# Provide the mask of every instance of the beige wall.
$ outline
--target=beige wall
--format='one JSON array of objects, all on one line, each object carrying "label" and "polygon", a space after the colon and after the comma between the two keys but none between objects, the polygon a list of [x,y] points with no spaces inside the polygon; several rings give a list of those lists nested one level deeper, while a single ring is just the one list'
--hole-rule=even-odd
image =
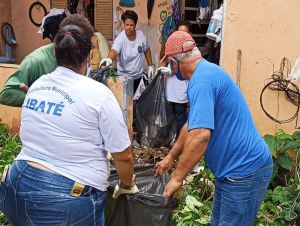
[{"label": "beige wall", "polygon": [[[291,0],[287,2],[279,0],[252,2],[252,0],[225,0],[225,13],[223,46],[221,60],[221,64],[232,76],[236,81],[237,65],[237,50],[241,48],[242,54],[241,62],[240,85],[241,89],[245,96],[257,126],[261,134],[274,133],[277,128],[282,128],[287,132],[292,132],[295,128],[295,120],[290,123],[279,125],[269,119],[262,110],[260,106],[260,94],[265,84],[265,80],[271,76],[274,68],[275,71],[279,69],[282,58],[285,57],[289,58],[293,66],[296,58],[300,55],[300,46],[299,42],[300,32],[299,26],[300,16],[300,0]],[[278,97],[277,92],[272,92],[268,91],[264,97],[264,103],[266,110],[276,117],[278,109],[277,100],[279,104],[279,108],[278,119],[284,119],[290,118],[295,112],[296,108],[286,101],[282,93]]]},{"label": "beige wall", "polygon": [[[20,122],[21,108],[11,107],[4,105],[0,105],[0,122],[7,124],[9,129],[13,132],[15,133],[19,132]],[[0,62],[0,87],[4,87],[3,86],[8,77],[16,71],[18,67],[18,65],[12,64],[1,64]]]}]

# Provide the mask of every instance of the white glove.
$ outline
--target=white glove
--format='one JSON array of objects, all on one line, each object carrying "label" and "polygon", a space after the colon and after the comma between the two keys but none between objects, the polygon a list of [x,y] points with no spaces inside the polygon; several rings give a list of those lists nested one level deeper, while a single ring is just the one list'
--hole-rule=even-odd
[{"label": "white glove", "polygon": [[118,195],[125,194],[134,194],[139,192],[139,190],[137,186],[136,185],[135,183],[132,187],[131,187],[127,189],[123,188],[120,187],[120,184],[117,184],[115,187],[114,192],[112,196],[115,200],[116,199],[120,196]]},{"label": "white glove", "polygon": [[112,59],[108,58],[103,58],[100,62],[99,67],[106,66],[110,66],[112,63]]},{"label": "white glove", "polygon": [[148,72],[147,75],[149,80],[150,78],[150,82],[151,81],[154,75],[154,69],[155,71],[154,65],[149,65],[148,68]]},{"label": "white glove", "polygon": [[161,73],[164,75],[171,75],[172,73],[170,68],[168,67],[160,67],[156,70],[156,74],[155,72],[156,76],[160,70],[160,74]]}]

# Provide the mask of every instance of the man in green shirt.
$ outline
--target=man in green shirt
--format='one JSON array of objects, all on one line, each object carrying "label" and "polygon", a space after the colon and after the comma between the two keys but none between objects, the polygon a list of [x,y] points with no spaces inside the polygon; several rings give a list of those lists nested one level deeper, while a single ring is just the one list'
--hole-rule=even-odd
[{"label": "man in green shirt", "polygon": [[[25,98],[26,93],[29,87],[41,76],[49,73],[53,71],[56,67],[56,63],[54,55],[54,48],[52,42],[51,44],[45,45],[35,50],[24,58],[18,70],[14,74],[9,77],[0,93],[0,104],[8,105],[15,107],[21,107]],[[60,22],[69,14],[67,11],[60,9],[51,9],[49,13],[44,17],[42,25],[40,30],[43,35],[43,39],[48,38],[53,42],[56,34],[59,29]]]},{"label": "man in green shirt", "polygon": [[28,89],[33,83],[35,81],[42,75],[52,72],[56,67],[56,62],[53,54],[54,48],[52,43],[47,45],[46,45],[39,48],[34,51],[27,56],[25,58],[22,62],[19,68],[6,82],[3,89],[0,93],[0,103],[6,105],[17,107],[21,107],[25,98],[26,93]]}]

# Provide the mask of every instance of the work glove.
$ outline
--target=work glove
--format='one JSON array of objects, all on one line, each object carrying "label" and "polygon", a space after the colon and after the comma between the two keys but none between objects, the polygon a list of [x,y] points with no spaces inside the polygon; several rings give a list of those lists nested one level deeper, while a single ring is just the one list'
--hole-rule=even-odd
[{"label": "work glove", "polygon": [[155,71],[154,65],[149,65],[148,67],[148,71],[147,75],[149,80],[150,83],[152,79],[153,79],[154,75],[154,69]]},{"label": "work glove", "polygon": [[168,76],[172,74],[171,69],[168,67],[159,67],[156,71],[155,75],[157,75],[159,72],[163,74],[164,75],[168,75]]},{"label": "work glove", "polygon": [[[131,186],[123,186],[121,182],[119,180],[119,182],[115,187],[114,192],[112,197],[115,199],[116,199],[122,194],[134,194],[139,192],[139,190],[135,183]],[[134,182],[134,179],[133,180]]]},{"label": "work glove", "polygon": [[112,59],[108,58],[104,58],[100,61],[100,65],[99,63],[100,67],[105,66],[110,66],[112,63]]}]

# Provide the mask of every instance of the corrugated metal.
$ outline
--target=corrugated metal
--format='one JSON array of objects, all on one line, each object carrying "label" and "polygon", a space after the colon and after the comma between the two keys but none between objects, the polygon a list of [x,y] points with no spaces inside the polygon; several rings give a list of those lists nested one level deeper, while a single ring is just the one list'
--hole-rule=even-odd
[{"label": "corrugated metal", "polygon": [[55,8],[62,9],[68,8],[67,5],[68,0],[52,0],[51,3],[51,8]]},{"label": "corrugated metal", "polygon": [[113,20],[113,1],[111,0],[95,0],[95,29],[103,34],[106,38],[107,39],[112,39],[113,35],[113,26],[112,28]]}]

